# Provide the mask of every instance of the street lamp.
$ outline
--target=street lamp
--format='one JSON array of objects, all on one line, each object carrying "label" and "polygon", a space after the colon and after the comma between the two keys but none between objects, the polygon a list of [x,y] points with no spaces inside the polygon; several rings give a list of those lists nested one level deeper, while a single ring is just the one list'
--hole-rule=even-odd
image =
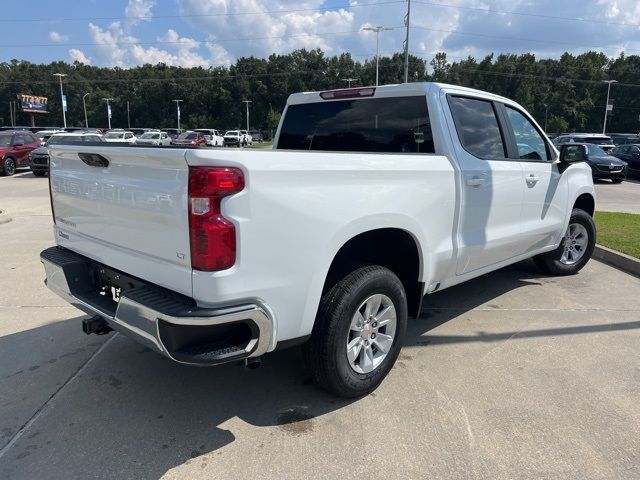
[{"label": "street lamp", "polygon": [[247,133],[249,130],[249,104],[253,102],[250,100],[243,100],[242,102],[246,104],[246,115],[247,129]]},{"label": "street lamp", "polygon": [[62,108],[63,118],[63,125],[65,129],[67,127],[66,120],[66,115],[67,105],[66,98],[64,95],[63,91],[62,78],[68,76],[65,74],[60,73],[56,73],[52,75],[59,77]]},{"label": "street lamp", "polygon": [[352,87],[351,86],[351,83],[356,81],[358,80],[357,78],[353,78],[349,77],[350,78],[343,78],[340,80],[348,82],[348,88]]},{"label": "street lamp", "polygon": [[612,83],[618,83],[618,81],[616,80],[606,80],[602,82],[608,84],[607,93],[607,98],[605,108],[604,120],[603,125],[603,135],[605,134],[606,130],[607,119],[609,108],[610,89]]},{"label": "street lamp", "polygon": [[394,30],[391,28],[387,28],[379,25],[375,27],[363,27],[362,30],[365,31],[370,31],[375,32],[376,36],[376,87],[379,82],[379,33],[382,31]]},{"label": "street lamp", "polygon": [[103,98],[102,100],[106,101],[107,106],[108,126],[109,131],[111,128],[111,106],[110,101],[114,99],[112,98]]},{"label": "street lamp", "polygon": [[85,93],[82,98],[83,103],[83,107],[85,120],[85,127],[88,128],[88,123],[86,107],[85,98],[91,93]]},{"label": "street lamp", "polygon": [[178,99],[173,99],[172,101],[176,102],[177,114],[177,120],[178,132],[180,129],[180,118],[181,114],[180,112],[180,108],[179,104],[184,100]]}]

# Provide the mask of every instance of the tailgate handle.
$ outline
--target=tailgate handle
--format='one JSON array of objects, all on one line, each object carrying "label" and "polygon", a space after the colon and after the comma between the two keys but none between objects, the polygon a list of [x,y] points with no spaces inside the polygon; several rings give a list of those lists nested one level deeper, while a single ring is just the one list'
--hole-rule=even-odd
[{"label": "tailgate handle", "polygon": [[107,167],[109,164],[109,160],[101,155],[93,153],[78,153],[79,158],[86,164],[93,167]]}]

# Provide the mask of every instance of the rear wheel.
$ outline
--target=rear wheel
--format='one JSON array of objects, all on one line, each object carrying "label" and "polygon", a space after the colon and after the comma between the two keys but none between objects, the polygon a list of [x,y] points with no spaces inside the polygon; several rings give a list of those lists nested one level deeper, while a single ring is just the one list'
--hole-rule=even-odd
[{"label": "rear wheel", "polygon": [[305,346],[305,356],[313,378],[322,387],[332,393],[344,397],[357,397],[368,393],[377,388],[392,368],[399,354],[405,334],[407,321],[407,299],[402,283],[394,273],[382,266],[366,266],[353,271],[329,290],[322,298],[312,336]]},{"label": "rear wheel", "polygon": [[591,257],[595,246],[596,232],[595,226],[593,220],[589,214],[582,210],[575,208],[572,212],[568,227],[564,237],[559,247],[553,251],[538,255],[534,259],[535,263],[546,273],[553,275],[568,275],[575,274],[584,267]]},{"label": "rear wheel", "polygon": [[15,174],[16,168],[15,160],[13,158],[9,157],[10,158],[5,158],[2,173],[7,176],[11,176]]}]

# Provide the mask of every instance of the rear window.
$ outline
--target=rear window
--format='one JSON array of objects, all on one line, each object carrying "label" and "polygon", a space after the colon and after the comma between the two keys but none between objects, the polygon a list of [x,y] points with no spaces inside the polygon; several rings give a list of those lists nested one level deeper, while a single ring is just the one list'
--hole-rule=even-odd
[{"label": "rear window", "polygon": [[359,99],[322,102],[296,105],[291,105],[287,108],[277,145],[277,149],[296,149],[300,150],[422,153],[434,153],[434,147],[426,100],[423,95],[406,97]]},{"label": "rear window", "polygon": [[584,143],[588,143],[596,145],[608,145],[612,143],[610,139],[605,137],[606,138],[598,137],[573,137],[574,142]]}]

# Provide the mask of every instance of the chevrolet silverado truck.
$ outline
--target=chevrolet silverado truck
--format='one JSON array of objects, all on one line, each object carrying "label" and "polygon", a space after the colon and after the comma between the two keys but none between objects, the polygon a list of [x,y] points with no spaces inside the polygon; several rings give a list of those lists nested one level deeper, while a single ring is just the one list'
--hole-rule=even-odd
[{"label": "chevrolet silverado truck", "polygon": [[319,385],[339,396],[354,397],[375,390],[391,369],[403,343],[408,317],[419,317],[423,297],[452,286],[530,257],[549,275],[575,274],[588,262],[595,244],[594,212],[595,192],[583,145],[563,145],[559,153],[525,109],[509,99],[476,90],[434,83],[405,84],[293,94],[289,97],[271,150],[221,150],[114,146],[50,146],[50,187],[56,245],[41,252],[47,287],[92,316],[82,322],[86,333],[121,332],[175,361],[191,365],[212,365],[241,359],[253,366],[261,356],[276,349],[301,344],[312,376]]}]

